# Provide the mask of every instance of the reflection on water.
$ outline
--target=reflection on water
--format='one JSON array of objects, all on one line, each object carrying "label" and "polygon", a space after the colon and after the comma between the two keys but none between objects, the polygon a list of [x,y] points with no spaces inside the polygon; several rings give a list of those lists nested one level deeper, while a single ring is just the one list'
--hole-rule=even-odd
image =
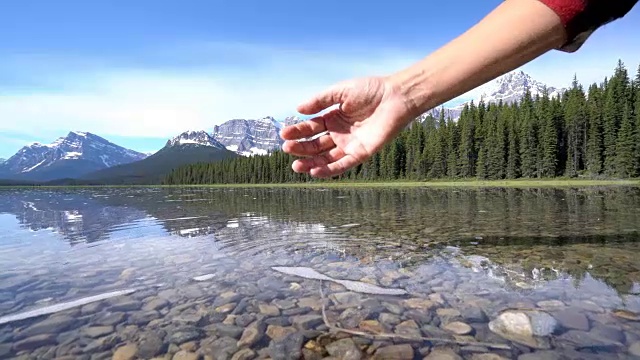
[{"label": "reflection on water", "polygon": [[[115,290],[136,289],[135,293],[44,316],[0,325],[0,357],[51,358],[59,357],[120,358],[167,356],[208,356],[214,359],[343,357],[348,350],[366,357],[384,358],[387,353],[404,354],[406,358],[440,357],[443,352],[469,359],[487,352],[507,358],[554,358],[624,358],[640,352],[640,262],[637,257],[640,226],[640,188],[572,189],[265,189],[127,188],[2,190],[0,199],[0,317]],[[329,331],[320,313],[319,281],[275,272],[271,266],[305,266],[331,277],[408,290],[409,295],[397,296],[350,293],[338,284],[325,283],[327,320],[352,329],[400,334],[406,338],[347,337]],[[460,343],[407,340],[411,337],[438,337]],[[509,350],[468,344],[462,341],[508,345]]]}]

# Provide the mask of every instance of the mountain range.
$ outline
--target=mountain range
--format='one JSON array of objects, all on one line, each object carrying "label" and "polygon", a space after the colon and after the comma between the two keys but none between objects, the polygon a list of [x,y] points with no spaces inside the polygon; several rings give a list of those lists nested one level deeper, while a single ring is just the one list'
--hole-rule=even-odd
[{"label": "mountain range", "polygon": [[457,119],[466,105],[473,103],[477,105],[482,101],[486,104],[502,102],[508,104],[519,101],[528,89],[533,98],[539,95],[542,96],[546,90],[551,98],[559,96],[567,89],[551,87],[534,79],[523,71],[519,70],[508,73],[476,89],[474,92],[481,94],[472,100],[464,102],[454,107],[445,108],[439,107],[426,112],[423,116],[431,115],[436,118],[440,118],[440,113],[444,111],[444,116]]},{"label": "mountain range", "polygon": [[[211,133],[204,130],[190,130],[168,140],[163,148],[154,153],[142,153],[119,146],[97,135],[87,132],[73,131],[49,144],[34,143],[23,147],[14,155],[7,160],[0,159],[0,179],[24,182],[74,181],[81,183],[157,183],[163,176],[174,168],[192,163],[216,161],[241,156],[265,155],[279,148],[284,143],[279,134],[282,127],[302,121],[299,117],[292,116],[279,121],[269,115],[259,119],[232,119],[214,127]],[[500,101],[510,103],[520,100],[528,89],[533,97],[543,94],[546,88],[551,97],[559,96],[564,90],[547,86],[521,71],[514,71],[484,85],[475,91],[481,95],[472,100],[476,105],[481,101],[487,103]],[[441,112],[445,111],[445,117],[458,118],[465,105],[472,102],[468,101],[454,107],[446,108],[435,108],[423,114],[423,119],[427,116],[439,117]]]}]

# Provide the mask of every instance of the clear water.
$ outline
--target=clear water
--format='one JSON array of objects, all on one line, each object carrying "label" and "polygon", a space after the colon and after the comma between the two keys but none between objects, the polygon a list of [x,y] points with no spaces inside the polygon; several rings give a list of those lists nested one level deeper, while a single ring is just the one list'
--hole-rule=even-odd
[{"label": "clear water", "polygon": [[[448,352],[469,360],[487,353],[508,358],[626,359],[640,352],[640,188],[619,187],[574,189],[246,189],[165,188],[0,189],[0,317],[118,290],[132,289],[136,292],[53,313],[0,325],[0,358],[69,358],[102,359],[139,357],[232,359],[269,358],[346,358],[340,346],[355,346],[363,359],[402,349],[415,360]],[[517,340],[491,330],[490,324],[506,309],[527,314],[549,314],[553,319],[550,333]],[[273,270],[273,266],[308,267],[328,276],[406,290],[406,296],[352,293],[336,282],[322,282]],[[332,331],[321,317],[323,298],[328,324],[359,331],[406,335],[402,337],[363,336]],[[253,327],[258,330],[253,338],[242,333]],[[426,341],[416,337],[447,339]]]}]

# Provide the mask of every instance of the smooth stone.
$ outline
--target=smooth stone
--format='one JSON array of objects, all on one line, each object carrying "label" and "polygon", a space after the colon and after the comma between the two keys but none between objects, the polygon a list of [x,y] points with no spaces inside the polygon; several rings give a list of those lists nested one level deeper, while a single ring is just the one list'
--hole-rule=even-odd
[{"label": "smooth stone", "polygon": [[221,337],[228,337],[237,339],[241,336],[243,332],[242,328],[234,325],[218,324],[214,324],[213,326],[216,330],[217,334]]},{"label": "smooth stone", "polygon": [[522,354],[518,356],[517,360],[558,360],[563,359],[559,353],[555,351],[545,350],[541,351],[534,351],[536,352]]},{"label": "smooth stone", "polygon": [[625,343],[626,339],[625,335],[621,329],[613,326],[601,325],[596,325],[591,329],[590,333],[597,337],[612,340],[618,342]]},{"label": "smooth stone", "polygon": [[202,342],[201,343],[201,347],[204,348],[205,359],[229,359],[238,351],[237,342],[236,340],[228,337],[221,337],[223,338],[216,339],[211,342],[210,343],[208,339]]},{"label": "smooth stone", "polygon": [[636,341],[638,342],[635,342],[630,345],[628,350],[631,355],[638,357],[640,357],[640,341]]},{"label": "smooth stone", "polygon": [[441,324],[440,318],[433,316],[433,312],[429,311],[410,310],[404,313],[404,317],[416,321],[420,325],[431,324],[436,326]]},{"label": "smooth stone", "polygon": [[172,343],[179,345],[190,341],[199,339],[204,333],[198,328],[182,328],[177,330],[171,334],[169,338]]},{"label": "smooth stone", "polygon": [[153,310],[148,311],[138,311],[131,314],[128,319],[128,323],[135,324],[140,326],[145,325],[154,320],[160,318],[160,312]]},{"label": "smooth stone", "polygon": [[358,327],[362,330],[366,332],[375,334],[378,333],[382,333],[386,331],[384,327],[381,323],[376,320],[363,320],[365,321],[361,321]]},{"label": "smooth stone", "polygon": [[405,308],[406,307],[411,309],[428,310],[433,308],[437,305],[433,301],[422,298],[412,298],[404,301]]},{"label": "smooth stone", "polygon": [[240,315],[235,318],[235,324],[238,326],[242,327],[246,327],[250,324],[255,321],[256,317],[254,315],[247,313],[243,313],[245,314]]},{"label": "smooth stone", "polygon": [[571,346],[577,349],[618,349],[624,346],[620,342],[604,338],[592,333],[575,330],[569,330],[558,337],[557,341]]},{"label": "smooth stone", "polygon": [[302,355],[302,349],[304,338],[301,333],[291,333],[281,338],[275,341],[275,339],[270,342],[268,349],[269,354],[273,360],[280,360],[299,359]]},{"label": "smooth stone", "polygon": [[435,348],[437,349],[432,349],[432,351],[422,360],[463,360],[463,358],[452,350],[451,349]]},{"label": "smooth stone", "polygon": [[358,326],[360,322],[366,319],[370,314],[368,309],[349,308],[343,311],[339,317],[339,321],[343,327],[348,328],[354,328]]},{"label": "smooth stone", "polygon": [[362,296],[360,294],[353,292],[340,292],[329,295],[329,298],[333,303],[341,305],[345,305],[349,306],[350,305],[355,306],[359,304],[362,300]]},{"label": "smooth stone", "polygon": [[179,348],[188,352],[195,352],[197,349],[197,342],[195,341],[191,341],[180,345]]},{"label": "smooth stone", "polygon": [[303,307],[308,307],[315,311],[319,311],[322,307],[322,303],[319,298],[309,297],[304,298],[298,299],[298,306]]},{"label": "smooth stone", "polygon": [[381,313],[378,318],[379,322],[383,324],[388,325],[392,327],[400,323],[401,322],[401,318],[397,315],[392,314],[388,313]]},{"label": "smooth stone", "polygon": [[8,355],[11,353],[12,349],[12,345],[7,343],[8,344],[4,344],[0,343],[0,358],[8,358]]},{"label": "smooth stone", "polygon": [[237,344],[237,347],[252,346],[263,338],[265,331],[266,326],[261,322],[255,321],[244,329],[240,339]]},{"label": "smooth stone", "polygon": [[447,324],[443,326],[444,329],[457,335],[465,335],[469,334],[473,331],[472,327],[465,323],[456,321],[457,322],[452,322]]},{"label": "smooth stone", "polygon": [[280,315],[280,310],[275,305],[265,304],[259,304],[259,309],[260,313],[265,315],[267,316],[276,317]]},{"label": "smooth stone", "polygon": [[123,322],[125,318],[125,313],[121,312],[108,312],[98,316],[96,320],[92,322],[96,325],[112,325],[110,326],[116,325]]},{"label": "smooth stone", "polygon": [[553,309],[562,308],[566,306],[565,303],[559,300],[543,300],[536,303],[537,307],[545,309]]},{"label": "smooth stone", "polygon": [[450,308],[437,308],[436,313],[439,317],[444,318],[452,318],[459,317],[461,316],[461,312],[456,309]]},{"label": "smooth stone", "polygon": [[98,338],[112,333],[114,330],[113,326],[93,326],[91,327],[85,328],[83,332],[86,336],[93,338]]},{"label": "smooth stone", "polygon": [[128,299],[117,303],[115,303],[109,307],[109,310],[113,312],[125,312],[138,310],[142,307],[142,303],[140,301],[132,299]]},{"label": "smooth stone", "polygon": [[285,299],[278,299],[273,301],[273,304],[277,306],[280,310],[288,310],[293,308],[296,307],[296,302],[295,300]]},{"label": "smooth stone", "polygon": [[203,282],[211,280],[215,278],[215,274],[206,274],[194,277],[193,276],[193,280],[199,282]]},{"label": "smooth stone", "polygon": [[151,358],[160,354],[165,350],[165,345],[160,337],[157,333],[153,332],[147,332],[142,334],[138,343],[138,349],[137,356],[143,358]]},{"label": "smooth stone", "polygon": [[556,312],[553,315],[560,325],[567,329],[571,329],[585,331],[589,331],[590,327],[588,318],[581,312],[575,309],[568,309]]},{"label": "smooth stone", "polygon": [[179,350],[172,358],[172,360],[198,360],[199,358],[198,354],[197,354],[193,352],[188,352],[184,350]]},{"label": "smooth stone", "polygon": [[524,312],[510,311],[506,311],[502,313],[495,319],[489,322],[489,329],[494,333],[506,339],[531,347],[541,349],[546,349],[550,348],[549,340],[534,338],[534,330],[531,319]]},{"label": "smooth stone", "polygon": [[271,318],[268,318],[263,321],[268,325],[273,325],[286,327],[291,325],[289,318],[285,317],[275,317]]},{"label": "smooth stone", "polygon": [[169,301],[165,299],[156,297],[157,298],[154,298],[150,301],[143,305],[142,310],[148,311],[153,310],[160,310],[170,305]]},{"label": "smooth stone", "polygon": [[530,319],[533,332],[533,335],[538,336],[544,337],[553,334],[557,330],[558,326],[558,321],[552,316],[545,312],[532,312],[527,314]]},{"label": "smooth stone", "polygon": [[273,340],[280,340],[284,338],[289,335],[296,333],[296,329],[292,327],[285,327],[274,325],[269,325],[267,328],[266,332],[267,336]]},{"label": "smooth stone", "polygon": [[235,303],[230,303],[223,305],[216,308],[215,307],[215,311],[219,313],[224,314],[232,313],[234,310],[237,304]]},{"label": "smooth stone", "polygon": [[231,360],[249,360],[255,358],[256,354],[255,351],[254,351],[250,349],[246,348],[240,350],[231,357]]},{"label": "smooth stone", "polygon": [[414,350],[411,345],[407,344],[403,344],[399,345],[394,345],[382,347],[378,348],[374,354],[373,359],[378,360],[410,360],[414,359]]},{"label": "smooth stone", "polygon": [[351,338],[345,338],[331,343],[326,346],[326,349],[329,354],[340,359],[349,360],[360,360],[362,357],[362,353],[356,345]]},{"label": "smooth stone", "polygon": [[486,314],[482,308],[478,306],[471,305],[467,305],[459,308],[461,315],[467,322],[476,323],[482,323],[487,322],[488,318]]},{"label": "smooth stone", "polygon": [[298,307],[290,309],[284,310],[282,312],[283,317],[284,316],[294,316],[299,315],[306,314],[312,311],[313,310],[309,307]]},{"label": "smooth stone", "polygon": [[422,335],[419,327],[417,323],[413,320],[408,320],[398,324],[395,328],[395,333],[401,335],[413,338],[420,338]]},{"label": "smooth stone", "polygon": [[137,346],[134,344],[128,344],[121,347],[117,348],[113,355],[112,360],[133,360],[136,356],[136,354],[138,350]]},{"label": "smooth stone", "polygon": [[396,303],[383,302],[382,305],[391,313],[397,315],[402,315],[405,310],[402,306]]},{"label": "smooth stone", "polygon": [[300,330],[307,330],[315,327],[319,325],[324,323],[323,319],[321,315],[309,314],[311,315],[306,315],[296,316],[291,319],[291,323]]},{"label": "smooth stone", "polygon": [[68,316],[53,316],[45,319],[19,332],[18,336],[22,338],[23,337],[30,337],[35,335],[48,334],[58,334],[63,332],[71,327],[77,323],[78,319]]},{"label": "smooth stone", "polygon": [[219,295],[214,301],[213,304],[214,307],[219,307],[223,305],[227,305],[227,304],[236,302],[241,299],[241,295],[231,291],[229,291]]},{"label": "smooth stone", "polygon": [[484,354],[474,354],[471,356],[471,360],[508,360],[508,359],[502,356],[496,354],[490,353],[486,353]]},{"label": "smooth stone", "polygon": [[17,342],[13,346],[13,350],[17,352],[21,351],[32,350],[39,348],[43,346],[54,345],[57,343],[57,336],[54,334],[40,334],[31,336]]},{"label": "smooth stone", "polygon": [[620,309],[612,312],[616,317],[627,320],[632,321],[640,321],[640,314],[631,311]]}]

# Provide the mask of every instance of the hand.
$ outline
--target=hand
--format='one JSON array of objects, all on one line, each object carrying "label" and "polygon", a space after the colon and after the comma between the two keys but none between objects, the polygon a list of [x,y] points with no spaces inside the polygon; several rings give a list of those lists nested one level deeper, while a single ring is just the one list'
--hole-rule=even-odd
[{"label": "hand", "polygon": [[[282,148],[287,153],[305,158],[295,160],[291,166],[294,171],[300,173],[309,173],[312,177],[325,178],[339,175],[369,159],[404,128],[412,118],[410,105],[399,89],[389,78],[379,77],[368,77],[339,83],[314,97],[297,108],[300,113],[308,115],[316,114],[334,105],[339,104],[339,108],[295,125],[285,127],[281,132],[281,136],[285,141]],[[326,131],[327,134],[308,141],[298,141],[302,139],[313,137]]]}]

